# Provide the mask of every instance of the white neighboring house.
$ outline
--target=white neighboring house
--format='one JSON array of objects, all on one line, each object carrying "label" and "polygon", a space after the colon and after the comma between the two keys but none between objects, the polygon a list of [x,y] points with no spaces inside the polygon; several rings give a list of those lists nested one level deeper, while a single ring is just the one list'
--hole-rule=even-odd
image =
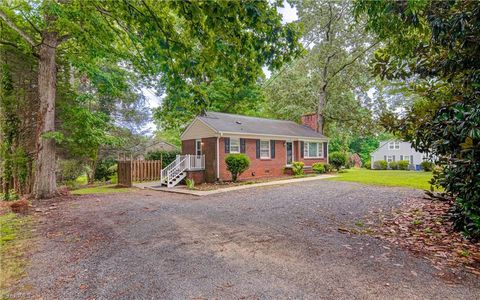
[{"label": "white neighboring house", "polygon": [[427,159],[427,155],[423,153],[417,151],[412,148],[410,142],[405,142],[394,140],[389,140],[380,142],[380,146],[375,151],[371,153],[371,167],[373,170],[375,161],[384,160],[388,162],[406,160],[410,162],[409,169],[414,170],[419,170],[422,168],[420,166],[421,162]]}]

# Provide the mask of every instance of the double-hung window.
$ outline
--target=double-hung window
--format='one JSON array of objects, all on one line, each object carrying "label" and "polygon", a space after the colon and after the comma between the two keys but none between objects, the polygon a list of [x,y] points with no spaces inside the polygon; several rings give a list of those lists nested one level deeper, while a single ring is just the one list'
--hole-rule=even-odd
[{"label": "double-hung window", "polygon": [[323,149],[322,145],[324,144],[317,142],[304,142],[304,157],[307,158],[323,158]]},{"label": "double-hung window", "polygon": [[399,150],[400,146],[400,142],[396,141],[391,141],[393,142],[389,142],[388,147],[389,150]]},{"label": "double-hung window", "polygon": [[199,139],[198,138],[195,142],[195,154],[198,155],[202,155],[202,153],[201,140]]},{"label": "double-hung window", "polygon": [[240,139],[238,138],[230,138],[230,153],[240,153]]},{"label": "double-hung window", "polygon": [[270,140],[260,140],[260,158],[263,159],[268,159],[271,157],[270,152]]}]

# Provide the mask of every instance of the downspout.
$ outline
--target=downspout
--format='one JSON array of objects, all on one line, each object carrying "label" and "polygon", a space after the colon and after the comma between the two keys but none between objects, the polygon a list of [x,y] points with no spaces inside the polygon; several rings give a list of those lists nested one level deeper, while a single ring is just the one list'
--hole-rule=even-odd
[{"label": "downspout", "polygon": [[216,163],[216,171],[217,179],[215,180],[219,181],[219,138],[221,137],[217,136],[217,141],[216,158],[217,162]]},{"label": "downspout", "polygon": [[329,164],[329,153],[328,155],[329,147],[329,141],[327,141],[327,151],[325,152],[328,152],[324,155],[326,155],[326,163]]}]

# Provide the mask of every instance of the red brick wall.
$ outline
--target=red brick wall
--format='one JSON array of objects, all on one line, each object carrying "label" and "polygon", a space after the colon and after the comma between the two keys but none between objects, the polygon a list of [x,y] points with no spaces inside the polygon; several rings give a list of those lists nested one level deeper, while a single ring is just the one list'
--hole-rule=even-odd
[{"label": "red brick wall", "polygon": [[205,183],[205,171],[201,170],[203,171],[188,171],[187,174],[187,178],[192,179],[194,180],[195,184]]},{"label": "red brick wall", "polygon": [[[246,154],[250,159],[250,167],[238,177],[242,180],[259,178],[276,177],[284,175],[284,168],[286,164],[285,140],[276,140],[275,147],[275,159],[256,159],[256,139],[246,139],[245,144]],[[216,158],[217,146],[216,148],[217,137],[202,138],[202,152],[205,156],[205,165],[204,180],[207,182],[213,182],[217,180]],[[225,157],[230,153],[225,153],[224,138],[219,138],[219,144],[220,180],[227,181],[231,180],[231,175],[226,166]],[[325,159],[309,159],[301,158],[300,151],[300,142],[294,141],[294,161],[301,161],[305,163],[305,166],[310,166],[316,162],[325,162]],[[186,140],[182,142],[182,154],[195,154],[195,140]]]},{"label": "red brick wall", "polygon": [[195,140],[186,140],[182,141],[182,153],[183,155],[188,154],[194,155],[195,153]]},{"label": "red brick wall", "polygon": [[[275,158],[271,159],[256,159],[256,139],[246,139],[245,143],[246,153],[245,153],[250,159],[250,167],[238,177],[241,180],[257,178],[276,177],[284,175],[284,169],[286,162],[286,156],[284,142],[286,141],[276,140],[275,147]],[[220,179],[226,181],[231,180],[231,175],[226,166],[225,157],[230,153],[225,153],[224,142],[224,138],[220,138]]]},{"label": "red brick wall", "polygon": [[299,161],[304,162],[305,166],[309,167],[313,164],[317,162],[326,163],[326,159],[324,158],[302,158],[300,153],[301,151],[301,146],[299,141],[295,141],[294,143],[295,151],[294,153],[295,161]]},{"label": "red brick wall", "polygon": [[[217,178],[216,175],[216,143],[217,137],[213,137],[211,138],[201,138],[202,144],[202,152],[205,156],[205,161],[204,182],[215,182]],[[191,140],[186,140],[182,141],[182,154],[190,154],[195,155],[195,140],[193,139]]]},{"label": "red brick wall", "polygon": [[203,144],[202,148],[202,152],[205,156],[205,181],[208,182],[214,182],[217,180],[216,167],[216,161],[217,157],[216,154],[217,140],[216,136],[211,138],[206,138],[202,139]]}]

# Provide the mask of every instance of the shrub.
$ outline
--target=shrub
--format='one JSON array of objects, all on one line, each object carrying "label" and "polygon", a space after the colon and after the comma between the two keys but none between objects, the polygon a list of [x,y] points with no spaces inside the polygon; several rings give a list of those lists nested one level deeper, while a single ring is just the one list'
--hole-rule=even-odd
[{"label": "shrub", "polygon": [[398,168],[401,170],[409,170],[409,166],[410,164],[408,160],[402,160],[398,162]]},{"label": "shrub", "polygon": [[390,169],[395,170],[399,169],[398,168],[398,162],[394,161],[391,161],[389,164]]},{"label": "shrub", "polygon": [[186,181],[187,188],[191,190],[194,189],[195,183],[196,182],[192,179],[186,178],[185,183]]},{"label": "shrub", "polygon": [[328,173],[332,171],[332,166],[329,164],[324,164],[325,172]]},{"label": "shrub", "polygon": [[367,161],[366,162],[363,166],[365,167],[365,168],[370,170],[371,168],[371,161],[369,160]]},{"label": "shrub", "polygon": [[421,165],[422,169],[426,172],[430,172],[433,171],[434,165],[432,162],[428,161],[422,161],[420,165]]},{"label": "shrub", "polygon": [[57,181],[62,184],[68,184],[74,181],[80,176],[84,174],[85,170],[82,163],[76,160],[70,159],[72,160],[59,160],[58,164],[57,165]]},{"label": "shrub", "polygon": [[341,152],[333,152],[329,154],[329,161],[332,166],[337,170],[338,170],[343,166],[345,166],[347,162],[347,158],[345,154]]},{"label": "shrub", "polygon": [[292,172],[294,176],[296,176],[303,175],[304,173],[303,166],[304,168],[304,163],[302,162],[292,162]]},{"label": "shrub", "polygon": [[225,161],[227,165],[227,169],[232,175],[232,181],[235,182],[237,181],[237,177],[241,174],[246,170],[247,170],[250,164],[250,159],[245,154],[241,153],[237,154],[232,154],[228,155],[225,159]]},{"label": "shrub", "polygon": [[162,160],[162,167],[165,167],[171,163],[175,160],[177,155],[182,154],[178,151],[163,151],[157,150],[159,151],[152,151],[148,152],[145,156],[145,160]]},{"label": "shrub", "polygon": [[387,161],[383,160],[377,160],[379,161],[375,161],[373,167],[375,168],[373,169],[386,170],[388,165]]},{"label": "shrub", "polygon": [[315,163],[312,165],[312,169],[315,173],[320,174],[325,173],[325,168],[323,164],[321,163]]},{"label": "shrub", "polygon": [[14,189],[12,189],[7,192],[9,193],[0,193],[0,201],[14,201],[19,199],[19,196]]},{"label": "shrub", "polygon": [[116,172],[116,162],[114,159],[108,158],[110,159],[103,159],[98,162],[95,169],[94,178],[95,180],[104,181],[109,181],[111,178]]}]

